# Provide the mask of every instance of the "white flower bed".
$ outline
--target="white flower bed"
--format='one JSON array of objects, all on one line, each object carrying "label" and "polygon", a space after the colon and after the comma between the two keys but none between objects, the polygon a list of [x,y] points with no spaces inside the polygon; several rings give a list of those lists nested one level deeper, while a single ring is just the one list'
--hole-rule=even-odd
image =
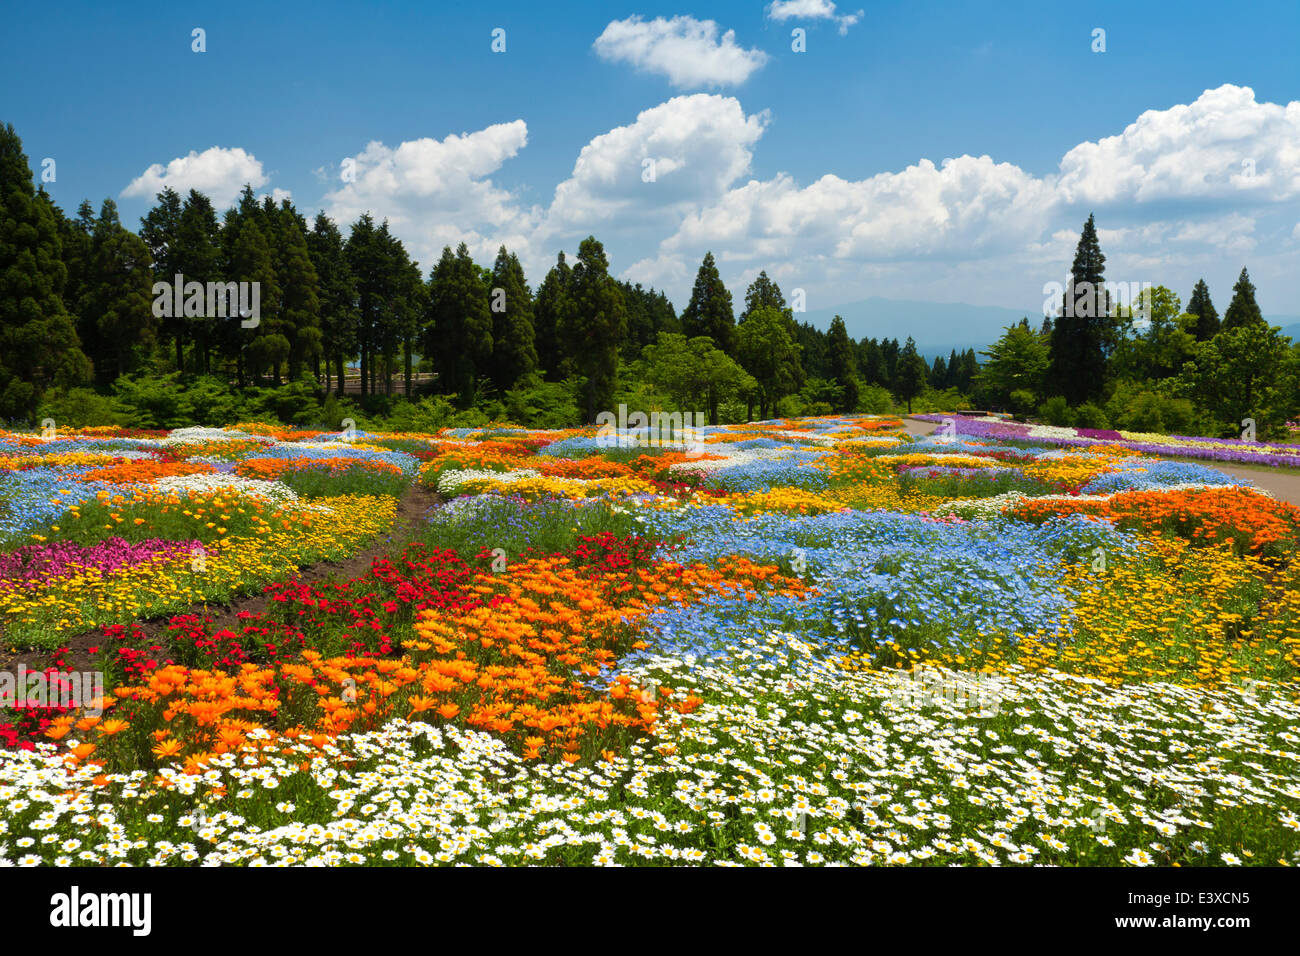
[{"label": "white flower bed", "polygon": [[542,473],[534,469],[523,469],[512,471],[501,472],[484,469],[450,469],[441,473],[437,480],[437,491],[444,496],[451,496],[457,493],[460,487],[471,482],[495,482],[510,484],[522,480],[540,478]]},{"label": "white flower bed", "polygon": [[1075,439],[1080,437],[1074,428],[1043,425],[1036,425],[1029,428],[1028,437],[1033,438],[1056,439]]},{"label": "white flower bed", "polygon": [[225,473],[163,477],[153,484],[160,491],[181,494],[196,493],[200,494],[225,493],[244,495],[276,501],[297,501],[297,496],[293,490],[281,482],[247,478]]},{"label": "white flower bed", "polygon": [[157,439],[160,444],[169,445],[207,442],[252,440],[271,441],[265,437],[254,435],[234,429],[226,429],[195,426],[183,428],[173,429],[167,438]]},{"label": "white flower bed", "polygon": [[757,463],[761,461],[790,457],[790,448],[780,448],[739,449],[730,444],[704,445],[704,453],[711,455],[721,455],[726,457],[716,460],[694,460],[674,463],[669,466],[669,471],[709,471]]}]

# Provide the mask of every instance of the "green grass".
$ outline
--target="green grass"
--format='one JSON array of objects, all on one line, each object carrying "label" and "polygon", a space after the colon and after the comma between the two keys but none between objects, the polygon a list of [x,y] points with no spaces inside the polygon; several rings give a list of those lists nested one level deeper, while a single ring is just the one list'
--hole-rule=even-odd
[{"label": "green grass", "polygon": [[404,475],[395,475],[358,465],[346,470],[334,472],[323,469],[308,467],[284,472],[278,479],[292,490],[301,498],[309,499],[350,495],[384,495],[399,498],[406,489],[411,479]]}]

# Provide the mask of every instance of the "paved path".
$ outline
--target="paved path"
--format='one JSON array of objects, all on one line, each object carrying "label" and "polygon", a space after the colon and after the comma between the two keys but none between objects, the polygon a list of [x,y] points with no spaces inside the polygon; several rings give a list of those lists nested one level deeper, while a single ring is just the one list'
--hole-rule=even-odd
[{"label": "paved path", "polygon": [[[1280,500],[1300,506],[1300,475],[1269,469],[1218,462],[1193,459],[1181,459],[1204,465],[1237,478],[1243,479],[1268,492]],[[903,423],[908,435],[921,436],[932,434],[938,427],[937,423],[903,417]]]}]

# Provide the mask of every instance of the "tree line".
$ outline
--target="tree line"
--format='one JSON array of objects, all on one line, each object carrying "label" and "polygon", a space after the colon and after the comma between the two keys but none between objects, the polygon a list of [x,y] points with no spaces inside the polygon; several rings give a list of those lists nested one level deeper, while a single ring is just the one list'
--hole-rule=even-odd
[{"label": "tree line", "polygon": [[[604,246],[593,236],[582,241],[572,262],[561,252],[534,292],[515,253],[501,246],[490,269],[474,261],[465,243],[445,248],[426,276],[385,222],[364,213],[345,230],[322,212],[309,222],[288,199],[257,198],[247,185],[233,206],[221,212],[203,192],[162,189],[135,233],[125,227],[111,198],[96,211],[88,200],[69,218],[33,180],[18,135],[8,125],[0,133],[0,185],[7,199],[0,213],[0,335],[6,347],[0,361],[0,419],[31,419],[49,389],[124,389],[131,378],[174,374],[215,378],[237,388],[309,382],[322,392],[341,395],[355,361],[361,396],[411,394],[414,371],[436,372],[434,390],[466,409],[489,397],[565,382],[579,417],[587,421],[611,406],[615,392],[640,382],[682,404],[697,403],[717,422],[720,406],[744,404],[747,415],[774,416],[785,399],[801,391],[815,410],[854,411],[867,388],[885,389],[909,401],[926,388],[968,390],[978,366],[973,349],[927,365],[911,340],[850,339],[838,315],[827,332],[796,320],[778,285],[763,272],[749,285],[739,316],[710,252],[703,259],[688,303],[679,316],[664,292],[612,278]],[[155,301],[175,284],[219,291],[219,310],[197,298],[180,309],[155,309]],[[261,313],[253,329],[239,319],[231,284],[258,283]]]},{"label": "tree line", "polygon": [[1180,297],[1163,285],[1144,288],[1128,303],[1112,298],[1093,215],[1083,227],[1058,313],[1033,329],[1027,318],[1012,326],[987,350],[975,384],[975,400],[1023,415],[1033,415],[1050,424],[1229,437],[1279,437],[1286,434],[1285,424],[1300,414],[1300,348],[1264,320],[1248,270],[1243,266],[1221,319],[1204,278],[1197,281],[1184,308]]}]

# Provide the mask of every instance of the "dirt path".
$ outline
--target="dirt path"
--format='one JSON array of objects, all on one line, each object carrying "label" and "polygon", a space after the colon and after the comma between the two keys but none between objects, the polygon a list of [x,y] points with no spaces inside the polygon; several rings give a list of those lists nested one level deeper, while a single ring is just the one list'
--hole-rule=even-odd
[{"label": "dirt path", "polygon": [[[1198,464],[1250,482],[1260,489],[1268,492],[1278,499],[1300,506],[1300,475],[1282,471],[1214,461],[1187,458],[1171,455],[1169,459]],[[937,423],[904,418],[903,423],[908,435],[921,436],[932,434],[938,427]]]},{"label": "dirt path", "polygon": [[[362,576],[369,570],[375,558],[387,556],[399,551],[414,537],[418,524],[442,498],[414,483],[398,500],[394,524],[388,533],[379,535],[365,548],[353,555],[337,561],[324,561],[301,568],[292,578],[280,579],[314,582],[333,576],[344,580]],[[165,629],[168,622],[177,615],[194,614],[211,618],[213,632],[225,628],[237,630],[240,624],[240,614],[265,612],[272,602],[259,591],[258,593],[236,597],[229,605],[195,605],[139,622],[141,629],[166,651]],[[88,649],[104,644],[100,631],[97,627],[93,630],[67,638],[63,645],[70,650],[62,659],[64,670],[95,670],[97,659]],[[14,650],[0,643],[0,671],[14,671],[20,663],[30,670],[38,670],[50,665],[49,650]]]}]

